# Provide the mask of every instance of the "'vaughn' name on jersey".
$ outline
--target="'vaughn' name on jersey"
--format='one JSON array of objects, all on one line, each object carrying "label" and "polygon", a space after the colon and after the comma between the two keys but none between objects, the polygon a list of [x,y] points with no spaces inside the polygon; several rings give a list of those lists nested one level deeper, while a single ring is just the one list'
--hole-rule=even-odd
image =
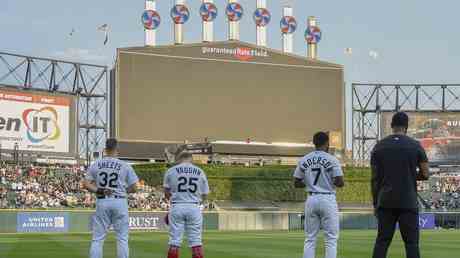
[{"label": "'vaughn' name on jersey", "polygon": [[190,163],[182,163],[169,169],[164,176],[164,180],[163,187],[169,189],[172,195],[171,199],[172,203],[198,203],[202,201],[202,195],[207,195],[209,192],[209,188],[207,179],[205,174],[203,170],[196,166]]}]

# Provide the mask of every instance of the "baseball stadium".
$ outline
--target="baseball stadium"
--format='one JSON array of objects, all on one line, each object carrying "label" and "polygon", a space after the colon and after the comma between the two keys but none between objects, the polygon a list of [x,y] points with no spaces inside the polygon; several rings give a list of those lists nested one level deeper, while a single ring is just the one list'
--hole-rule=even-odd
[{"label": "baseball stadium", "polygon": [[[300,55],[294,51],[294,37],[303,22],[296,19],[292,1],[275,1],[282,12],[279,16],[271,12],[266,0],[248,1],[199,1],[199,8],[185,0],[162,1],[146,0],[144,9],[138,8],[142,23],[137,25],[144,34],[144,45],[116,46],[113,63],[109,66],[52,57],[40,57],[0,50],[0,258],[91,257],[177,258],[182,257],[204,258],[376,257],[419,257],[409,255],[414,245],[425,258],[452,258],[459,252],[460,224],[460,84],[351,83],[345,80],[348,67],[338,62],[321,60],[318,54],[322,33],[317,17],[308,16],[305,33],[306,55]],[[395,236],[384,239],[392,245],[379,253],[378,244],[387,229],[381,205],[386,188],[375,183],[380,174],[403,159],[381,157],[376,154],[383,141],[392,137],[415,139],[421,150],[415,162],[413,181],[392,201],[399,204],[414,192],[414,221],[402,220],[402,215],[394,222]],[[186,42],[185,24],[199,18],[201,26],[201,42]],[[239,39],[244,15],[249,16],[256,30],[256,43]],[[268,46],[268,24],[278,19],[281,50]],[[159,45],[159,30],[171,22],[173,42]],[[214,40],[220,19],[225,19],[227,39]],[[413,232],[417,232],[417,243],[412,245],[407,225],[414,222]],[[108,40],[109,26],[105,24],[97,29]],[[406,130],[398,137],[397,130],[401,126]],[[398,179],[395,188],[407,180]],[[184,244],[176,241],[184,235]],[[397,208],[403,215],[407,208]]]}]

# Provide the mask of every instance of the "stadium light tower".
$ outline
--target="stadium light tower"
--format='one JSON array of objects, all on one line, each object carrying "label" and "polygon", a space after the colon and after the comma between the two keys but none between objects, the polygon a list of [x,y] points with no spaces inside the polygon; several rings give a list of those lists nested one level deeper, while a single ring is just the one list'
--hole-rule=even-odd
[{"label": "stadium light tower", "polygon": [[[154,29],[147,29],[143,30],[145,31],[145,45],[148,46],[155,46],[156,44],[156,30]],[[145,5],[145,11],[152,10],[152,11],[156,11],[156,1],[154,0],[146,0]]]},{"label": "stadium light tower", "polygon": [[188,10],[185,5],[187,1],[183,0],[175,0],[175,6],[171,12],[171,16],[175,15],[175,18],[173,18],[174,26],[174,42],[176,45],[183,44],[184,42],[184,30],[183,32],[184,23],[188,20],[189,16]]},{"label": "stadium light tower", "polygon": [[228,33],[228,39],[237,41],[240,39],[239,22],[240,19],[243,14],[243,9],[242,11],[241,5],[238,4],[238,0],[228,0],[228,4],[226,10],[227,15],[228,19],[229,30]]},{"label": "stadium light tower", "polygon": [[307,22],[307,30],[305,34],[305,36],[307,43],[308,47],[307,48],[307,57],[311,59],[317,59],[318,55],[317,52],[317,45],[321,39],[321,31],[318,26],[316,17],[312,16],[309,16]]},{"label": "stadium light tower", "polygon": [[215,5],[213,0],[202,0],[202,5],[200,8],[200,13],[202,20],[202,41],[205,42],[210,42],[214,41],[214,20],[217,16],[217,9]]},{"label": "stadium light tower", "polygon": [[[256,44],[259,46],[267,46],[267,28],[266,26],[268,23],[270,15],[268,12],[267,7],[267,1],[265,0],[257,0],[256,3],[257,12],[262,9],[261,18],[263,19],[261,24],[257,24],[256,27]],[[267,23],[266,25],[264,21],[266,17],[267,18],[266,23]]]},{"label": "stadium light tower", "polygon": [[295,19],[293,16],[293,8],[290,6],[286,6],[284,7],[283,8],[283,17],[281,23],[282,38],[282,42],[283,52],[286,53],[293,53],[293,36],[295,31],[297,27],[297,24]]}]

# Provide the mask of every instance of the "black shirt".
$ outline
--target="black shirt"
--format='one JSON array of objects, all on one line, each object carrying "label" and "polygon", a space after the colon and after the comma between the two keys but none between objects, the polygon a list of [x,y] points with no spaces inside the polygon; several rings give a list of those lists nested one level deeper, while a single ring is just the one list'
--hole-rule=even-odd
[{"label": "black shirt", "polygon": [[404,135],[390,135],[377,143],[374,148],[371,155],[372,177],[372,182],[371,182],[373,198],[375,208],[404,208],[411,209],[418,208],[416,179],[417,177],[417,169],[420,163],[428,161],[425,151],[418,141]]}]

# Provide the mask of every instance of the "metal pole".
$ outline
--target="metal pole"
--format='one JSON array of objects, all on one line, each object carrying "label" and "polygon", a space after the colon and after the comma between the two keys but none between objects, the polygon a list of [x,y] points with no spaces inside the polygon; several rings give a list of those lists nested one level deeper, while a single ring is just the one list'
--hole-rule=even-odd
[{"label": "metal pole", "polygon": [[381,139],[381,135],[380,118],[380,98],[379,98],[381,87],[379,84],[376,89],[376,111],[377,129],[377,140]]},{"label": "metal pole", "polygon": [[352,93],[351,91],[352,97],[351,101],[352,109],[352,117],[351,115],[352,121],[352,152],[351,157],[354,165],[356,165],[355,162],[355,119],[354,102],[354,88],[355,86],[352,82]]},{"label": "metal pole", "polygon": [[442,111],[445,111],[446,110],[445,95],[446,86],[444,85],[441,86],[442,90]]},{"label": "metal pole", "polygon": [[361,144],[360,149],[361,147],[360,153],[361,159],[360,157],[361,162],[360,162],[362,167],[363,166],[365,158],[364,154],[365,148],[365,140],[366,142],[365,135],[365,113],[366,115],[365,110],[361,110]]},{"label": "metal pole", "polygon": [[89,139],[89,100],[90,100],[88,96],[86,96],[86,163],[88,167],[90,164],[91,159],[90,156]]},{"label": "metal pole", "polygon": [[[112,115],[108,112],[111,112],[110,105],[110,101],[111,97],[108,96],[109,92],[110,92],[109,89],[110,85],[109,84],[109,74],[107,68],[106,69],[106,83],[105,98],[106,110],[105,114],[106,120],[105,118],[106,123],[104,123],[105,131],[105,136],[103,140],[103,143],[107,137],[108,133],[113,129],[111,128],[110,127],[110,123],[108,122],[111,116]],[[113,101],[115,102],[114,104],[117,102]],[[115,135],[112,136],[115,137]]]}]

